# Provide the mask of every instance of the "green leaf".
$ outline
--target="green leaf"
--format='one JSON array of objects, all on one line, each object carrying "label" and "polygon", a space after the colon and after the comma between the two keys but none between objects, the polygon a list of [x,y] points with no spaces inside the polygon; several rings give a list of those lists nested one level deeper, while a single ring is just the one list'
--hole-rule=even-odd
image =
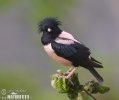
[{"label": "green leaf", "polygon": [[108,87],[99,85],[98,90],[99,93],[103,94],[109,91],[111,89]]},{"label": "green leaf", "polygon": [[78,99],[79,100],[95,100],[85,92],[83,91],[81,92],[80,93]]},{"label": "green leaf", "polygon": [[64,93],[68,92],[69,89],[67,84],[67,80],[63,77],[60,76],[56,74],[52,76],[51,84],[54,89],[55,87],[55,89],[59,91],[57,92]]},{"label": "green leaf", "polygon": [[89,91],[89,92],[94,94],[99,93],[103,94],[109,91],[110,89],[110,88],[102,85],[97,82],[93,81],[89,81],[91,82],[86,83],[84,87],[85,90]]}]

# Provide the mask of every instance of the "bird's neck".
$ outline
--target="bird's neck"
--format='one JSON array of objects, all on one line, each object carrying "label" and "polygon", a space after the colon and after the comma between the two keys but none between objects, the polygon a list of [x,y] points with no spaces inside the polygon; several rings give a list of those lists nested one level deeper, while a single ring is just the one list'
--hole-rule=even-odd
[{"label": "bird's neck", "polygon": [[54,41],[59,35],[60,33],[61,35],[62,30],[58,29],[56,30],[51,33],[44,32],[41,38],[41,41],[43,45],[46,45]]}]

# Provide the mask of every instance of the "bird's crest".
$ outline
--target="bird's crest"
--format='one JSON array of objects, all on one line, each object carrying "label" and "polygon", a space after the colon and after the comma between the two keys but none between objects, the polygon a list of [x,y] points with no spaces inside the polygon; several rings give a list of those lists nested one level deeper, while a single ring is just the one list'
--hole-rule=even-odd
[{"label": "bird's crest", "polygon": [[57,18],[50,17],[46,17],[48,18],[44,18],[44,19],[40,21],[39,26],[40,33],[41,32],[44,30],[45,30],[45,28],[57,26],[62,24],[61,23]]}]

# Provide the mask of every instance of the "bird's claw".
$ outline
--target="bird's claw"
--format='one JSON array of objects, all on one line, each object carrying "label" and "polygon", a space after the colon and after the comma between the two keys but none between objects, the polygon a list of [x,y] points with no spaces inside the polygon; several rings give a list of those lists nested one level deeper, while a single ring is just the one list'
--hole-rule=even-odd
[{"label": "bird's claw", "polygon": [[63,78],[68,79],[71,77],[63,76],[59,76],[59,78]]}]

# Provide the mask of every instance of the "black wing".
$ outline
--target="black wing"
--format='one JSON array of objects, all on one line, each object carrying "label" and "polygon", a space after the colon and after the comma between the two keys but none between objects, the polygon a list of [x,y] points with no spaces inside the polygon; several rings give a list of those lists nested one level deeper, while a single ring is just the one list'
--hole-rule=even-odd
[{"label": "black wing", "polygon": [[56,42],[52,42],[54,43],[51,43],[51,45],[56,54],[61,57],[65,58],[73,62],[74,64],[74,62],[78,64],[77,62],[84,60],[88,58],[90,54],[90,52],[89,47],[88,49],[85,45],[75,42],[73,43],[75,44],[61,44]]}]

